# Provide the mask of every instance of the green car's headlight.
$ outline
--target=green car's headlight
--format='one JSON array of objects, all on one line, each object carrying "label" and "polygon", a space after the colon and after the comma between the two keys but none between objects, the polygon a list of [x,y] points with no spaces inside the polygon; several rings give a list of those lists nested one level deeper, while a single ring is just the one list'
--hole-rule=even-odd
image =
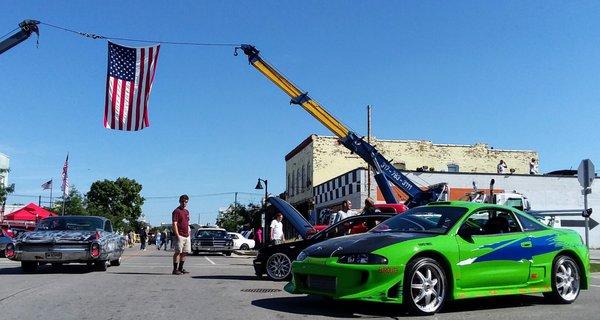
[{"label": "green car's headlight", "polygon": [[387,264],[388,262],[387,258],[379,255],[373,254],[366,254],[363,253],[359,254],[353,254],[341,256],[338,260],[338,263],[351,264]]},{"label": "green car's headlight", "polygon": [[308,256],[303,250],[302,252],[300,252],[296,259],[297,261],[301,261],[305,260]]}]

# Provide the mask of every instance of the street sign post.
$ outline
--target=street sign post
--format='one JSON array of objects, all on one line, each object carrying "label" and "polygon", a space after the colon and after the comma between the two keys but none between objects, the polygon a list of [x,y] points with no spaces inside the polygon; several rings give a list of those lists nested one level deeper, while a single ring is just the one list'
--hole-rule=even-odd
[{"label": "street sign post", "polygon": [[[588,212],[588,196],[591,192],[591,186],[594,180],[595,176],[595,170],[594,165],[590,159],[583,159],[578,168],[578,172],[577,174],[579,182],[583,189],[582,193],[584,197],[584,212]],[[589,215],[584,214],[585,224],[585,239],[586,245],[589,249]]]}]

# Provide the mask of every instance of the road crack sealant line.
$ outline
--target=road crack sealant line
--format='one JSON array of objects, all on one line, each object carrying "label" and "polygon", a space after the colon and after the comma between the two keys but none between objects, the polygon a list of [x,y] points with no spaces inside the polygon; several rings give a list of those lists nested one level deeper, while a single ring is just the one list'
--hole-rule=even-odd
[{"label": "road crack sealant line", "polygon": [[45,287],[53,284],[58,282],[59,281],[54,281],[52,282],[46,283],[43,285],[30,287],[23,289],[3,298],[0,298],[0,303],[3,303],[4,301],[16,296],[22,293],[29,291],[33,289],[37,289]]}]

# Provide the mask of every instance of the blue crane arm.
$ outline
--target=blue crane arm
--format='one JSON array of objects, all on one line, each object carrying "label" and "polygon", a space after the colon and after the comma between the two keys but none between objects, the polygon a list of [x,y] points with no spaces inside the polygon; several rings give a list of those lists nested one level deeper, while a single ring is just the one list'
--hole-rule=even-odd
[{"label": "blue crane arm", "polygon": [[39,31],[38,27],[39,21],[31,20],[24,20],[19,24],[20,30],[8,38],[0,42],[0,54],[1,54],[22,42],[29,38],[29,37],[33,32],[39,35]]}]

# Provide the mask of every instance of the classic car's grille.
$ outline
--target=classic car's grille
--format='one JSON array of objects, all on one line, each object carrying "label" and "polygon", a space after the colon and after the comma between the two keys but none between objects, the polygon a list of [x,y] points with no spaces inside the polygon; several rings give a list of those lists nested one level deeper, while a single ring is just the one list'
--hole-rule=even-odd
[{"label": "classic car's grille", "polygon": [[336,288],[336,278],[328,276],[308,275],[306,279],[306,286],[310,289],[329,292],[335,292]]},{"label": "classic car's grille", "polygon": [[227,244],[227,240],[215,239],[200,239],[197,243],[201,246],[226,246]]},{"label": "classic car's grille", "polygon": [[82,249],[86,249],[90,246],[86,244],[57,244],[47,243],[43,244],[37,243],[20,243],[17,249],[22,250],[28,252],[34,252],[50,250],[65,250]]}]

